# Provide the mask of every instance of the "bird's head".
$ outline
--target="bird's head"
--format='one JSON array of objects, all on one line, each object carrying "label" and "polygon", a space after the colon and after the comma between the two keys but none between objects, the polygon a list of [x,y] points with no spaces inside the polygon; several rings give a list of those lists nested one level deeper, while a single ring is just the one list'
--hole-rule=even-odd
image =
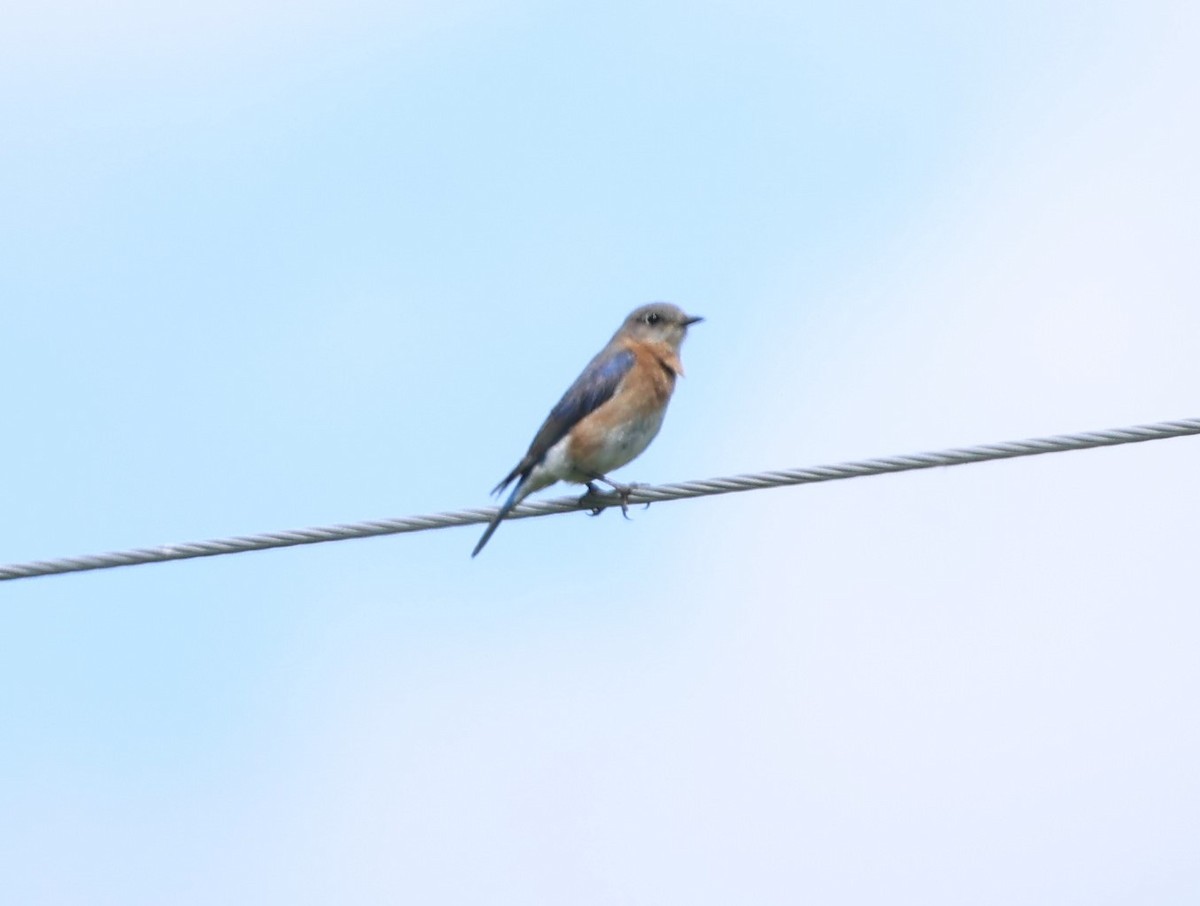
[{"label": "bird's head", "polygon": [[626,319],[620,331],[637,341],[662,343],[666,344],[673,350],[678,351],[686,335],[688,327],[703,320],[702,317],[689,315],[677,306],[667,302],[655,302],[637,308]]}]

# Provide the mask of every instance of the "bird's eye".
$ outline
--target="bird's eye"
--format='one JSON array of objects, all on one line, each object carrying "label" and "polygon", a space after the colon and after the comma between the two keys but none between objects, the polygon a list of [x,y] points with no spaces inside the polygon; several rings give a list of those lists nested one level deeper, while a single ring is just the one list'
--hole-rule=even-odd
[{"label": "bird's eye", "polygon": [[646,315],[644,321],[649,325],[653,325],[659,323],[662,316],[655,312],[651,312]]}]

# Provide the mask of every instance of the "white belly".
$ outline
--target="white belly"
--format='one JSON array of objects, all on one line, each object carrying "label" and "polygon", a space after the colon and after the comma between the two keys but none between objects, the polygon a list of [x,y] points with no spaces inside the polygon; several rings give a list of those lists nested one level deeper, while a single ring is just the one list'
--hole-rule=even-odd
[{"label": "white belly", "polygon": [[660,409],[657,413],[640,418],[608,431],[587,460],[573,462],[569,456],[567,436],[560,440],[548,451],[542,463],[534,469],[529,483],[535,490],[561,480],[584,484],[596,476],[605,475],[629,463],[644,451],[656,436],[662,425],[665,409]]},{"label": "white belly", "polygon": [[641,454],[653,440],[661,428],[665,412],[665,408],[660,408],[655,414],[646,416],[628,423],[607,433],[604,441],[588,461],[579,465],[590,473],[606,474],[627,464]]}]

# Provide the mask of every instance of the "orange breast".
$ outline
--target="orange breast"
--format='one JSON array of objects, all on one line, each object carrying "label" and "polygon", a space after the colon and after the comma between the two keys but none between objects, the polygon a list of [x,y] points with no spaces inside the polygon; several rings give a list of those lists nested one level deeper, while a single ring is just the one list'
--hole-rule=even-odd
[{"label": "orange breast", "polygon": [[641,453],[657,434],[675,385],[675,370],[665,363],[660,351],[646,344],[630,344],[637,360],[613,397],[573,429],[570,438],[570,458],[586,476],[603,474],[624,465]]}]

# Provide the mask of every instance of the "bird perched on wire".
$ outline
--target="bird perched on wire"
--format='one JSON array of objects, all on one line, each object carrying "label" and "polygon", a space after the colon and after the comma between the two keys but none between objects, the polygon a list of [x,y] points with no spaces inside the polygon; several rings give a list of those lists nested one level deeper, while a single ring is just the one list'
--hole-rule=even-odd
[{"label": "bird perched on wire", "polygon": [[524,457],[491,493],[499,494],[515,481],[511,494],[497,512],[471,554],[476,557],[511,510],[528,495],[562,480],[586,485],[590,496],[597,493],[594,482],[603,482],[619,494],[623,510],[632,488],[610,481],[606,474],[629,463],[644,451],[658,433],[677,378],[685,373],[678,354],[689,327],[704,319],[688,315],[674,304],[656,302],[637,308],[626,319],[605,347],[595,356],[547,416]]}]

